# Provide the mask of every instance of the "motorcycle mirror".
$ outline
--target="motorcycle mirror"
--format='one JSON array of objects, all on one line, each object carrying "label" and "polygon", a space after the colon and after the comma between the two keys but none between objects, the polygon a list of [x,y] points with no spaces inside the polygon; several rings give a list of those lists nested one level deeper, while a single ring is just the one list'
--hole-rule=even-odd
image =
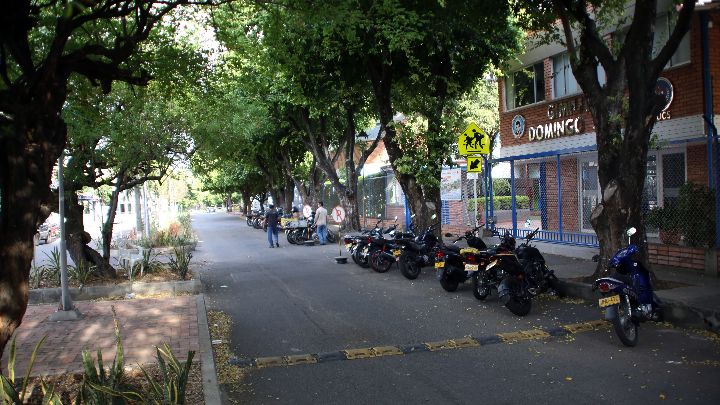
[{"label": "motorcycle mirror", "polygon": [[433,220],[437,218],[437,215],[436,214],[432,214],[431,219]]},{"label": "motorcycle mirror", "polygon": [[412,219],[414,219],[416,215],[417,214],[413,214],[409,217]]},{"label": "motorcycle mirror", "polygon": [[630,237],[636,233],[637,231],[635,227],[630,227],[626,232],[627,236]]},{"label": "motorcycle mirror", "polygon": [[378,214],[377,217],[379,219],[383,218],[382,217],[382,214]]},{"label": "motorcycle mirror", "polygon": [[599,262],[600,258],[600,256],[601,255],[597,254],[593,256],[592,259],[593,262]]}]

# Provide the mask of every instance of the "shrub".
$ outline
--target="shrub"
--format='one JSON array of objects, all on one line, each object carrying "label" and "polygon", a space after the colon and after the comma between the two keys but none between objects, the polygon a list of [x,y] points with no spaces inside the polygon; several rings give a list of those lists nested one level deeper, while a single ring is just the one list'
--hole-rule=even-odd
[{"label": "shrub", "polygon": [[[512,196],[495,196],[493,199],[493,204],[494,210],[508,210],[512,209]],[[468,210],[474,212],[475,208],[475,200],[479,204],[478,209],[479,211],[484,210],[485,204],[485,197],[480,197],[476,199],[469,199]],[[529,209],[529,196],[516,196],[516,201],[517,209]]]},{"label": "shrub", "polygon": [[[156,382],[143,367],[140,367],[151,389],[150,395],[154,403],[171,404],[184,404],[185,393],[190,370],[195,352],[189,350],[186,362],[180,362],[172,352],[168,345],[165,343],[162,348],[156,348],[158,364],[162,379],[160,383]],[[145,402],[149,404],[147,397]]]},{"label": "shrub", "polygon": [[189,269],[190,261],[192,257],[192,254],[189,247],[176,247],[172,250],[174,254],[169,257],[170,265],[171,270],[176,273],[180,276],[182,280],[186,279]]},{"label": "shrub", "polygon": [[[21,404],[25,403],[29,379],[39,349],[46,338],[44,335],[36,345],[32,353],[25,376],[22,380],[16,379],[15,372],[16,350],[16,339],[14,336],[11,343],[8,362],[7,363],[8,376],[0,375],[0,398],[4,404]],[[54,388],[47,386],[44,381],[40,381],[44,397],[43,404],[62,405],[60,397],[54,392]]]},{"label": "shrub", "polygon": [[685,242],[688,246],[697,247],[701,247],[714,246],[715,240],[715,197],[713,193],[705,187],[691,182],[685,184],[680,188],[676,206],[678,222]]},{"label": "shrub", "polygon": [[497,179],[493,179],[493,192],[494,196],[511,196],[511,185],[509,179],[499,178]]}]

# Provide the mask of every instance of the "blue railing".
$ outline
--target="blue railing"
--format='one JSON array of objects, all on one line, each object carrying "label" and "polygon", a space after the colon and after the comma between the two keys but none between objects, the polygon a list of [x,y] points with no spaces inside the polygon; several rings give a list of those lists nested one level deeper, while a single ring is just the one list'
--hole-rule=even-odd
[{"label": "blue railing", "polygon": [[[573,233],[545,230],[541,230],[534,236],[533,240],[551,243],[554,243],[590,247],[599,247],[599,243],[596,235],[588,233]],[[530,229],[517,229],[514,233],[512,228],[506,228],[496,227],[496,230],[501,234],[509,232],[519,239],[524,237],[534,230]]]}]

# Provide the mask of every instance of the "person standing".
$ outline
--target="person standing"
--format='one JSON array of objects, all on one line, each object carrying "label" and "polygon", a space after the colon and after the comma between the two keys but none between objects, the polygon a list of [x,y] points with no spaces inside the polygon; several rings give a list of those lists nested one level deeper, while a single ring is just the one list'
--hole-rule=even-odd
[{"label": "person standing", "polygon": [[[279,247],[278,238],[279,228],[278,230],[279,214],[275,208],[273,204],[269,205],[269,210],[265,215],[267,227],[269,247],[271,248],[275,247]],[[275,243],[273,246],[273,235]]]},{"label": "person standing", "polygon": [[323,203],[321,200],[318,204],[318,208],[316,212],[314,221],[317,227],[317,231],[320,242],[321,245],[325,245],[327,238],[327,210],[323,207]]}]

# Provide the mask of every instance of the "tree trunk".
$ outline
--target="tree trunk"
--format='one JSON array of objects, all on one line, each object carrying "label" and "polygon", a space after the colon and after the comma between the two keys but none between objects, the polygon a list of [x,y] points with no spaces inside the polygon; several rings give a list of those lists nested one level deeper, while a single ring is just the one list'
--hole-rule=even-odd
[{"label": "tree trunk", "polygon": [[121,193],[121,186],[124,182],[124,180],[126,169],[122,167],[117,176],[116,185],[111,195],[107,218],[102,228],[103,248],[103,257],[105,261],[109,263],[114,223],[116,215],[120,191]]},{"label": "tree trunk", "polygon": [[[0,359],[7,343],[21,323],[27,307],[30,269],[34,253],[34,236],[38,227],[46,220],[50,213],[48,206],[52,205],[53,195],[50,190],[51,176],[61,150],[59,146],[65,143],[66,127],[56,114],[48,113],[48,105],[30,105],[26,111],[5,111],[15,117],[11,123],[0,116],[0,211],[0,285]],[[38,97],[39,102],[52,102],[54,94],[50,93],[45,97]],[[29,105],[17,99],[18,105]]]},{"label": "tree trunk", "polygon": [[251,209],[251,201],[250,192],[246,191],[241,191],[241,195],[243,207],[243,215],[247,216]]},{"label": "tree trunk", "polygon": [[284,200],[283,208],[287,214],[292,210],[293,201],[295,194],[294,189],[295,191],[295,184],[292,178],[288,176],[285,176]]}]

